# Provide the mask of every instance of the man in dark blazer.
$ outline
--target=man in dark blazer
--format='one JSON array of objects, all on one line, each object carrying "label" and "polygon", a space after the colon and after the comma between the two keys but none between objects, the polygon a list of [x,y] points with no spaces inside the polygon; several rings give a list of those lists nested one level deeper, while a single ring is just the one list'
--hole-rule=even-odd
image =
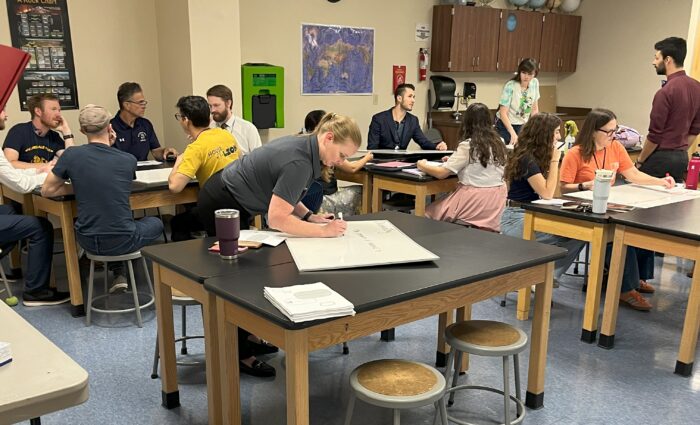
[{"label": "man in dark blazer", "polygon": [[373,116],[369,129],[367,149],[394,149],[405,150],[412,138],[424,150],[446,150],[447,146],[444,141],[434,143],[427,139],[420,127],[418,119],[410,113],[415,103],[415,87],[411,84],[400,84],[394,93],[395,101],[395,106],[389,110],[378,113]]}]

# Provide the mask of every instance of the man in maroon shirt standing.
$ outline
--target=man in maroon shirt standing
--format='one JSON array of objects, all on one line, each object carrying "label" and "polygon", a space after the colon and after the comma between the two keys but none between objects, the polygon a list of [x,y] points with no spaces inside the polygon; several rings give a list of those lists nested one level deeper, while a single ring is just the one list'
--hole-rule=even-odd
[{"label": "man in maroon shirt standing", "polygon": [[643,149],[638,158],[636,165],[641,171],[656,177],[663,177],[668,173],[677,181],[684,180],[687,168],[689,147],[700,132],[700,82],[686,75],[683,66],[687,50],[685,39],[670,37],[656,43],[654,47],[656,51],[653,64],[658,75],[665,75],[667,80],[657,92],[653,100],[648,134]]}]

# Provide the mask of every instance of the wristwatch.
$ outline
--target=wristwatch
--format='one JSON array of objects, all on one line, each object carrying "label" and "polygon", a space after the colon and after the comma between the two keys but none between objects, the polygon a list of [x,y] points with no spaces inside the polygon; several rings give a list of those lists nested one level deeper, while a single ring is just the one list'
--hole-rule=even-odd
[{"label": "wristwatch", "polygon": [[74,135],[71,133],[63,135],[63,139],[66,140],[74,138]]},{"label": "wristwatch", "polygon": [[313,214],[313,213],[310,209],[302,218],[303,221],[308,221],[309,219]]},{"label": "wristwatch", "polygon": [[585,189],[584,185],[582,184],[584,183],[579,183],[578,186],[578,190],[580,191],[584,191]]}]

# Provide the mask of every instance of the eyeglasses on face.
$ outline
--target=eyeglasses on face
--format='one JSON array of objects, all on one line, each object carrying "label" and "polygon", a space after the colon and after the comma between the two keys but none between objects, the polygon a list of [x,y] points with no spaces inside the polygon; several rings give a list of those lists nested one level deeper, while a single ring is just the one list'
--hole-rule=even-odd
[{"label": "eyeglasses on face", "polygon": [[148,104],[148,101],[145,100],[137,101],[138,102],[134,101],[128,100],[125,102],[134,104],[144,107]]},{"label": "eyeglasses on face", "polygon": [[619,126],[614,127],[616,128],[609,130],[607,130],[600,128],[596,130],[599,131],[605,134],[609,137],[611,137],[616,133],[619,131]]}]

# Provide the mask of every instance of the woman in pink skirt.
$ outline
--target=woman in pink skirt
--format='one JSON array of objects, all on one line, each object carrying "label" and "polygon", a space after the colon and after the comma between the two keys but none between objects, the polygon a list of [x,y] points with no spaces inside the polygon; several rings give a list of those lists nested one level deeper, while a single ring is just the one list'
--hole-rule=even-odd
[{"label": "woman in pink skirt", "polygon": [[432,219],[469,225],[496,232],[500,232],[500,220],[505,206],[507,191],[503,176],[506,159],[506,147],[491,123],[493,119],[487,106],[481,103],[474,103],[467,108],[460,131],[463,139],[453,156],[443,158],[444,163],[438,166],[430,165],[424,160],[418,161],[417,166],[420,170],[438,179],[443,179],[456,173],[459,179],[459,184],[456,190],[437,202],[430,205],[426,210],[426,216]]}]

